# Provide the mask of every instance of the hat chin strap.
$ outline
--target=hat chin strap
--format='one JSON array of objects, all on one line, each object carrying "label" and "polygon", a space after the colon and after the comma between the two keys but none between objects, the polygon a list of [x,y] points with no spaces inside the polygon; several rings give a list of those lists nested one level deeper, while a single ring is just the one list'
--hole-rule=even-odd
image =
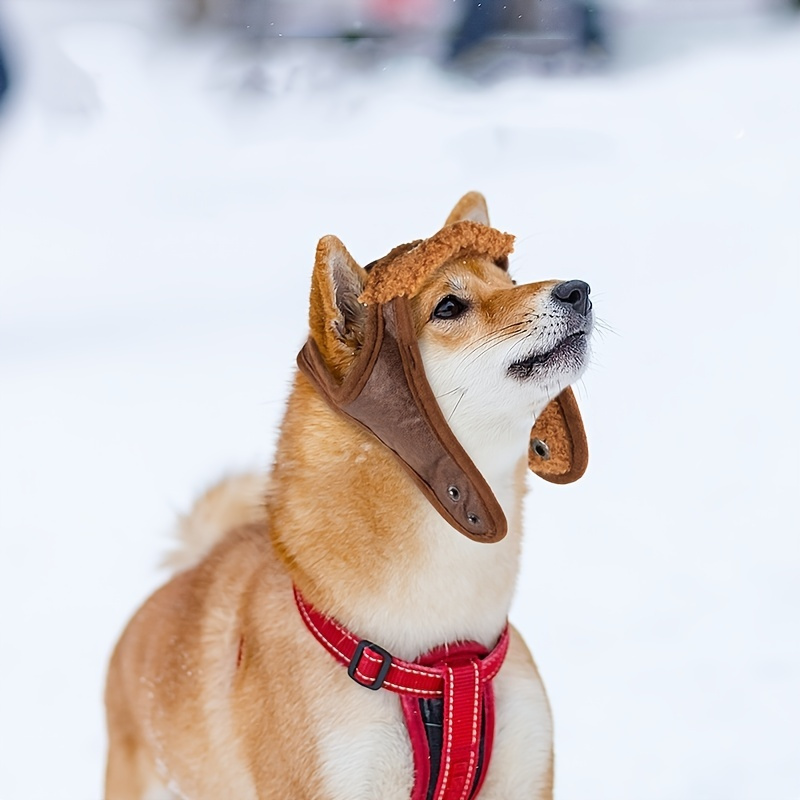
[{"label": "hat chin strap", "polygon": [[310,337],[298,355],[297,365],[334,410],[359,424],[391,450],[435,509],[457,530],[474,541],[491,543],[501,540],[507,534],[507,523],[503,510],[486,481],[448,426],[425,375],[408,300],[402,295],[383,303],[369,303],[366,308],[367,317],[364,343],[352,367],[340,384],[331,373],[315,341]]}]

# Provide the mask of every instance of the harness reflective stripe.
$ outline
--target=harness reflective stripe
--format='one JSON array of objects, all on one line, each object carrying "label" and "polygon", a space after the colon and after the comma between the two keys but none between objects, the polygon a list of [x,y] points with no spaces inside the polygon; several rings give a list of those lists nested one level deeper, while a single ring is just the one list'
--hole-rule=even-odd
[{"label": "harness reflective stripe", "polygon": [[329,653],[348,668],[348,673],[354,681],[371,690],[385,689],[401,695],[401,703],[414,757],[415,777],[411,800],[472,800],[477,797],[488,768],[493,744],[495,707],[492,681],[500,670],[508,649],[509,635],[507,626],[491,652],[474,642],[445,645],[412,662],[397,659],[378,645],[359,639],[332,619],[319,613],[305,601],[296,587],[294,593],[299,612],[308,629]]}]

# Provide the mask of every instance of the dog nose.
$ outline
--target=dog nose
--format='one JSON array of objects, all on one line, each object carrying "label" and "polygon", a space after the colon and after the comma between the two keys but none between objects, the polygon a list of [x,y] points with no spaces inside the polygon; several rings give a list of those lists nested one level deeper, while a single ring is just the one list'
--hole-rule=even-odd
[{"label": "dog nose", "polygon": [[587,315],[592,306],[589,296],[590,292],[590,287],[586,282],[579,280],[571,280],[559,284],[554,287],[552,291],[552,295],[558,302],[571,307],[577,312],[583,316]]}]

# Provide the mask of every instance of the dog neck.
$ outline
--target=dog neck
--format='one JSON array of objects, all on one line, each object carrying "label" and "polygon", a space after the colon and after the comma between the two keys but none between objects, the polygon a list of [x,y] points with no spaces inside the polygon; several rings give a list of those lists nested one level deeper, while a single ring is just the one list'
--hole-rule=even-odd
[{"label": "dog neck", "polygon": [[281,431],[268,501],[272,541],[293,580],[309,602],[363,638],[376,642],[401,658],[412,659],[440,644],[471,639],[491,648],[505,625],[518,571],[522,499],[525,481],[525,427],[487,424],[485,412],[478,425],[466,397],[455,410],[458,398],[442,399],[441,404],[453,430],[501,503],[510,528],[505,539],[493,544],[474,543],[456,531],[430,505],[397,460],[381,443],[330,409],[302,375],[297,377]]}]

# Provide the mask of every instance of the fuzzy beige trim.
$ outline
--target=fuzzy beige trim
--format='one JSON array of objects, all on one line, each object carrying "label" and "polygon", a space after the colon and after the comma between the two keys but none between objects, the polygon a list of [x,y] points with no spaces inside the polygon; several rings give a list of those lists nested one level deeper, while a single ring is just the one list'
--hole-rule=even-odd
[{"label": "fuzzy beige trim", "polygon": [[451,259],[468,255],[483,256],[493,260],[504,259],[513,249],[514,236],[473,221],[462,221],[447,226],[428,239],[395,248],[389,255],[374,263],[371,267],[366,287],[359,299],[364,303],[385,303],[398,296],[413,297],[430,274]]}]

